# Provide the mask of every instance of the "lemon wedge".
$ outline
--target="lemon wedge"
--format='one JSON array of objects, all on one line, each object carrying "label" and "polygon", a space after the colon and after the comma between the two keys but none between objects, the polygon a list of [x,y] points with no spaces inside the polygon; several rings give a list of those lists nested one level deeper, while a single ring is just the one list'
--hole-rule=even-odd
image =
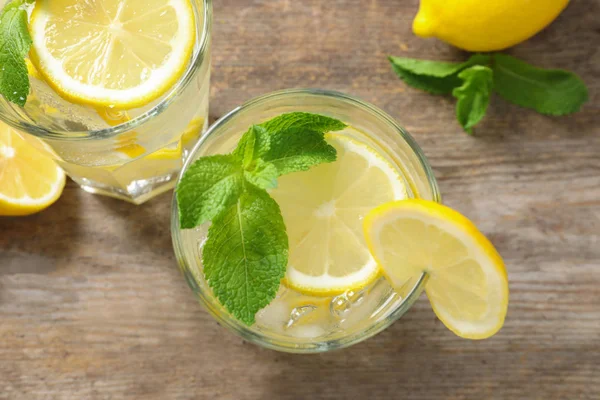
[{"label": "lemon wedge", "polygon": [[393,200],[406,198],[407,194],[403,179],[397,170],[373,148],[340,134],[328,134],[327,141],[337,149],[337,161],[329,164],[322,164],[307,171],[282,176],[278,180],[278,187],[270,193],[280,206],[287,229],[289,241],[289,260],[284,284],[307,295],[330,295],[365,286],[379,276],[379,269],[368,249],[362,233],[362,218],[375,206]]},{"label": "lemon wedge", "polygon": [[184,72],[191,57],[195,40],[195,19],[190,0],[103,0],[91,1],[69,0],[37,0],[30,21],[30,29],[33,42],[31,60],[46,82],[61,96],[74,103],[128,109],[144,105],[158,98],[174,85]]},{"label": "lemon wedge", "polygon": [[27,215],[37,212],[49,206],[57,200],[62,192],[65,184],[65,175],[61,168],[50,158],[42,154],[28,143],[16,132],[5,124],[0,123],[0,215],[8,216]]},{"label": "lemon wedge", "polygon": [[472,339],[482,339],[492,336],[502,327],[507,311],[509,294],[507,276],[503,260],[490,242],[468,219],[457,212],[438,203],[419,199],[412,199],[384,204],[371,211],[364,220],[364,232],[369,248],[381,267],[384,274],[395,288],[425,271],[428,275],[425,290],[435,313],[448,328],[460,337]]}]

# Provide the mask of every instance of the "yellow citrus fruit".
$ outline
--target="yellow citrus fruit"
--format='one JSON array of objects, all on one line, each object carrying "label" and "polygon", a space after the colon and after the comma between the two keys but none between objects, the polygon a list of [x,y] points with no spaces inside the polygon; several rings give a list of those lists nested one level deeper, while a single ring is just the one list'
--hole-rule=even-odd
[{"label": "yellow citrus fruit", "polygon": [[398,171],[374,149],[362,143],[338,134],[328,134],[327,141],[337,149],[337,160],[332,163],[319,165],[307,171],[282,176],[278,180],[278,187],[270,193],[280,206],[287,229],[289,241],[289,260],[284,284],[307,295],[330,295],[361,287],[371,282],[379,276],[379,270],[366,245],[362,231],[362,217],[375,206],[392,200],[407,198],[404,182]]},{"label": "yellow citrus fruit", "polygon": [[195,19],[190,0],[101,0],[91,1],[69,0],[37,0],[30,21],[30,29],[33,42],[31,60],[45,80],[59,95],[75,103],[96,106],[109,106],[124,109],[142,106],[161,96],[174,85],[184,72],[191,57],[195,40]]},{"label": "yellow citrus fruit", "polygon": [[369,249],[381,267],[384,274],[393,286],[398,288],[411,279],[425,272],[428,276],[425,290],[436,315],[449,329],[459,336],[471,339],[482,339],[494,335],[502,326],[506,317],[509,295],[507,276],[503,260],[490,242],[468,219],[457,212],[438,203],[419,199],[413,199],[388,203],[374,209],[365,217],[364,232]]},{"label": "yellow citrus fruit", "polygon": [[16,132],[5,124],[0,122],[0,215],[8,216],[27,215],[40,211],[49,206],[57,200],[62,192],[65,184],[65,175],[61,168],[50,158],[42,154],[28,143]]},{"label": "yellow citrus fruit", "polygon": [[423,37],[436,37],[457,47],[469,51],[494,51],[504,49],[517,44],[531,37],[552,22],[568,4],[568,0],[464,0],[421,0],[420,7],[413,23],[413,32],[417,35]]}]

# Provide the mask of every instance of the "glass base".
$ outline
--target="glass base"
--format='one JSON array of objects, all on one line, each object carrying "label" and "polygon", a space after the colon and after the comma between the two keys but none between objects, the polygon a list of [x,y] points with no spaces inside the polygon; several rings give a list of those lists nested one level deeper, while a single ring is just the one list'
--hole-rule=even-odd
[{"label": "glass base", "polygon": [[134,204],[139,205],[158,195],[170,190],[174,188],[178,177],[179,171],[174,171],[166,175],[154,177],[147,179],[133,181],[127,186],[125,190],[83,178],[71,177],[75,182],[79,184],[82,189],[90,193],[107,196],[126,201]]}]

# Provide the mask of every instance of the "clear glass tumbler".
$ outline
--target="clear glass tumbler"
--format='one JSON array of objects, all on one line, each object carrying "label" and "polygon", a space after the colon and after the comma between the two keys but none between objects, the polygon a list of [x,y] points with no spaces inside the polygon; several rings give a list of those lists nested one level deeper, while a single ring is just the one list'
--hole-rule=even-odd
[{"label": "clear glass tumbler", "polygon": [[[256,315],[256,323],[248,327],[230,315],[214,296],[204,277],[201,255],[207,232],[207,224],[194,229],[182,230],[179,225],[177,202],[173,201],[171,225],[173,243],[179,265],[189,285],[200,301],[221,324],[247,340],[265,347],[288,352],[307,353],[320,352],[348,346],[375,335],[403,315],[420,295],[426,279],[425,275],[415,277],[401,288],[394,290],[383,276],[360,290],[351,290],[331,296],[317,297],[297,292],[282,285],[276,298]],[[411,136],[382,110],[355,98],[336,92],[317,90],[294,89],[272,93],[252,100],[233,110],[213,125],[192,151],[184,167],[184,171],[192,162],[200,157],[230,152],[250,125],[260,123],[282,113],[300,111],[323,114],[339,119],[349,125],[354,139],[366,143],[386,158],[399,172],[405,182],[409,197],[440,201],[437,184],[427,160]]]},{"label": "clear glass tumbler", "polygon": [[184,160],[207,126],[208,115],[212,0],[191,0],[193,11],[195,15],[196,39],[192,55],[182,76],[163,96],[147,105],[135,109],[121,110],[93,107],[71,103],[57,94],[30,65],[29,75],[31,86],[30,94],[24,107],[17,106],[0,97],[0,119],[24,134],[25,139],[55,159],[74,181],[87,191],[114,197],[139,204],[173,187]]}]

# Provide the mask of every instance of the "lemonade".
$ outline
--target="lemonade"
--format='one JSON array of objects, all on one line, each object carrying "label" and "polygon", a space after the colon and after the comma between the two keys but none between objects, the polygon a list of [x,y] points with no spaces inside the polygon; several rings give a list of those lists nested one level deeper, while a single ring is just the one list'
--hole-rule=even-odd
[{"label": "lemonade", "polygon": [[[274,299],[256,314],[252,324],[244,324],[230,314],[216,297],[203,263],[203,254],[207,249],[210,224],[203,224],[193,229],[182,229],[178,218],[181,207],[174,203],[172,233],[177,258],[190,286],[216,318],[246,338],[265,346],[285,351],[312,352],[347,346],[377,333],[403,314],[418,297],[427,278],[420,273],[394,289],[381,274],[369,251],[362,235],[362,220],[369,210],[383,203],[415,197],[438,200],[437,186],[424,158],[410,137],[384,113],[369,105],[339,93],[311,90],[291,90],[272,94],[254,100],[235,110],[212,127],[184,168],[189,169],[194,160],[211,155],[231,153],[249,125],[261,123],[283,113],[300,112],[317,113],[341,120],[348,126],[325,135],[328,144],[337,150],[336,161],[279,177],[277,187],[268,189],[269,195],[278,203],[286,226],[289,245],[289,259],[285,276]],[[216,232],[223,222],[214,222]]]},{"label": "lemonade", "polygon": [[37,0],[31,4],[25,2],[20,6],[27,9],[29,31],[33,42],[27,61],[30,89],[25,104],[21,106],[0,97],[0,118],[25,134],[26,139],[57,161],[70,177],[88,191],[112,196],[138,204],[174,186],[177,175],[189,151],[207,127],[210,66],[210,40],[211,2],[207,0],[100,0],[93,2],[80,2],[76,0]]}]

